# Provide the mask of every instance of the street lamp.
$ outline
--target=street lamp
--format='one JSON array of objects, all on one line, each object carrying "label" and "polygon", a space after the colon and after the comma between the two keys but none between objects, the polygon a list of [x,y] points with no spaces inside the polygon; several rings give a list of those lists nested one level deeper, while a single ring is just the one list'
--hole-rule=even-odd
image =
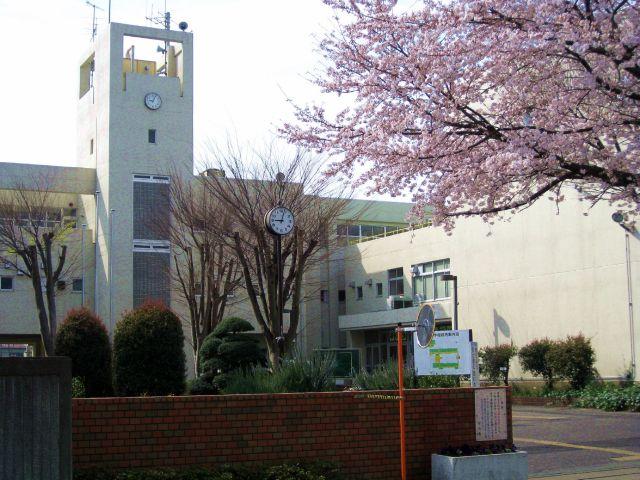
[{"label": "street lamp", "polygon": [[453,281],[453,304],[454,308],[453,317],[453,330],[458,330],[458,303],[457,280],[457,276],[449,273],[442,276],[442,280],[447,281]]}]

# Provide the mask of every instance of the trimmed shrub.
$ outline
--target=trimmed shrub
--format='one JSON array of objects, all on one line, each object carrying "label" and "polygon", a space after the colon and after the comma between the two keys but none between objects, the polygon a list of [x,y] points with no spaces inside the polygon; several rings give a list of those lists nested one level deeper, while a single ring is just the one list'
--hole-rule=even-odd
[{"label": "trimmed shrub", "polygon": [[482,361],[481,367],[481,371],[491,382],[495,383],[504,382],[504,385],[508,385],[508,381],[510,362],[511,358],[515,357],[517,353],[517,349],[514,345],[508,344],[504,344],[493,347],[489,346],[481,348],[479,356]]},{"label": "trimmed shrub", "polygon": [[235,317],[231,317],[222,321],[204,341],[199,352],[200,376],[190,385],[190,394],[212,394],[217,393],[227,385],[229,375],[235,371],[247,372],[257,365],[265,365],[264,353],[260,347],[258,339],[246,334],[255,330],[247,320]]},{"label": "trimmed shrub", "polygon": [[594,368],[595,358],[595,354],[589,338],[588,340],[582,334],[575,336],[569,336],[563,341],[554,342],[545,357],[549,365],[558,376],[569,381],[571,389],[578,390],[583,388],[596,377]]},{"label": "trimmed shrub", "polygon": [[547,359],[547,355],[554,343],[551,339],[545,338],[540,340],[534,340],[520,349],[518,353],[518,357],[523,370],[531,373],[535,376],[542,376],[545,381],[546,390],[552,390],[554,381],[554,373]]},{"label": "trimmed shrub", "polygon": [[184,335],[180,321],[174,313],[162,304],[149,302],[134,310],[125,314],[116,326],[114,341],[114,381],[117,393],[123,396],[157,395],[183,394],[185,387],[185,354],[183,349]]},{"label": "trimmed shrub", "polygon": [[94,397],[110,395],[112,391],[111,372],[111,348],[107,331],[102,321],[92,312],[86,308],[81,308],[70,310],[60,326],[56,338],[55,354],[59,356],[66,356],[72,359],[72,377],[77,377],[84,387],[83,396]]}]

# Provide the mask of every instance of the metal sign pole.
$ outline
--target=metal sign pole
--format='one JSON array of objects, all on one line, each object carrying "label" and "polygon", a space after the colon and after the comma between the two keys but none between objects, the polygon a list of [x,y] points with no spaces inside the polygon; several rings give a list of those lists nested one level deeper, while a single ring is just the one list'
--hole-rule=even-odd
[{"label": "metal sign pole", "polygon": [[397,334],[398,364],[398,385],[399,407],[400,431],[401,480],[406,480],[406,457],[405,434],[405,414],[404,381],[404,369],[403,346],[403,329],[400,323],[398,323]]}]

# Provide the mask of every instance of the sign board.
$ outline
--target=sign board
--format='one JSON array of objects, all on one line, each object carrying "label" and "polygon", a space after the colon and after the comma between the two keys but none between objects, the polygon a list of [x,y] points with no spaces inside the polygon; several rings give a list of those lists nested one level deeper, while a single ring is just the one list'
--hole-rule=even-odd
[{"label": "sign board", "polygon": [[479,363],[478,346],[477,342],[471,342],[472,368],[471,373],[470,384],[471,382],[471,387],[476,388],[480,387],[480,378]]},{"label": "sign board", "polygon": [[507,423],[507,410],[506,391],[503,389],[475,389],[475,423],[476,441],[486,441],[503,440],[508,438]]},{"label": "sign board", "polygon": [[426,349],[420,348],[415,333],[414,336],[414,354],[416,374],[420,376],[431,375],[470,375],[472,372],[472,354],[469,330],[447,330],[435,332]]}]

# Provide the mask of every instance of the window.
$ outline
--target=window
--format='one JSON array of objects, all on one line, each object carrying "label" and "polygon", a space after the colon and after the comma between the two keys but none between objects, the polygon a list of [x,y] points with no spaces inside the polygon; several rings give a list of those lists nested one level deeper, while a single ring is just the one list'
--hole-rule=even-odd
[{"label": "window", "polygon": [[358,286],[356,289],[356,300],[362,300],[363,298],[363,288],[362,286]]},{"label": "window", "polygon": [[427,262],[417,266],[419,273],[413,278],[414,286],[414,296],[416,301],[428,301],[449,298],[450,294],[449,282],[443,280],[442,276],[450,272],[450,259],[443,259],[437,261]]},{"label": "window", "polygon": [[383,295],[383,283],[381,282],[377,283],[376,284],[376,293],[378,297],[382,297]]},{"label": "window", "polygon": [[156,144],[156,130],[154,129],[149,129],[148,132],[148,143]]},{"label": "window", "polygon": [[90,154],[93,154],[94,152],[94,139],[91,139],[90,142]]},{"label": "window", "polygon": [[3,276],[1,277],[0,278],[0,291],[12,291],[13,289],[13,277],[7,276]]},{"label": "window", "polygon": [[83,290],[83,279],[81,278],[77,278],[72,280],[72,291],[75,292],[82,292]]},{"label": "window", "polygon": [[338,293],[338,301],[343,303],[344,302],[346,301],[346,291],[344,290],[339,290]]},{"label": "window", "polygon": [[329,294],[328,290],[321,290],[320,293],[320,301],[323,303],[329,303]]},{"label": "window", "polygon": [[402,295],[404,294],[404,280],[403,267],[388,270],[389,296]]}]

